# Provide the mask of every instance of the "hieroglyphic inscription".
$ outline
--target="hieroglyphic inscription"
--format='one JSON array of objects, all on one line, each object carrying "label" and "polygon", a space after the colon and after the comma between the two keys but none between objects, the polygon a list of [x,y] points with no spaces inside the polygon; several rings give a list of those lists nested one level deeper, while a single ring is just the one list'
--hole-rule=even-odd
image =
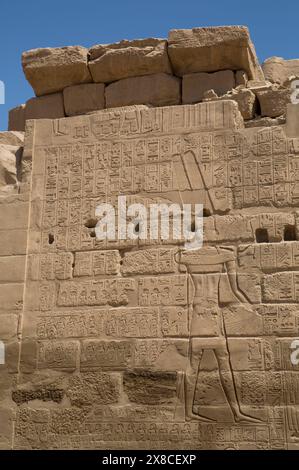
[{"label": "hieroglyphic inscription", "polygon": [[[85,116],[55,120],[37,120],[34,126],[32,192],[24,314],[20,369],[15,397],[19,400],[14,440],[16,448],[123,448],[282,449],[294,446],[299,435],[299,388],[296,371],[290,360],[290,342],[298,336],[299,269],[298,216],[296,209],[299,199],[299,149],[297,140],[285,137],[283,126],[244,129],[236,105],[228,100],[197,105],[162,108],[133,107],[105,111]],[[205,211],[204,251],[183,257],[184,247],[176,240],[119,240],[117,228],[115,240],[97,240],[95,208],[102,203],[112,204],[118,217],[117,198],[121,195],[127,196],[127,203],[142,203],[148,209],[151,203],[203,203]],[[61,397],[60,404],[50,397]]]}]

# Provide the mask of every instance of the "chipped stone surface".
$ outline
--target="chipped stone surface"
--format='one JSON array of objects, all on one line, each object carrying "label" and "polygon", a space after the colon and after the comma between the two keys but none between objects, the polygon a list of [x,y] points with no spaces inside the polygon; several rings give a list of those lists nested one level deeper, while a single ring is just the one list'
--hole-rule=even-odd
[{"label": "chipped stone surface", "polygon": [[280,57],[270,57],[262,64],[262,68],[264,73],[265,79],[273,83],[277,83],[282,85],[287,79],[293,75],[299,75],[299,59],[295,59],[287,60]]},{"label": "chipped stone surface", "polygon": [[89,51],[90,55],[89,67],[94,82],[108,83],[122,79],[132,77],[158,73],[171,73],[171,68],[167,53],[167,44],[166,40],[151,38],[146,39],[136,40],[129,41],[125,40],[118,43],[93,46]]},{"label": "chipped stone surface", "polygon": [[246,86],[248,82],[248,77],[247,73],[243,70],[239,70],[235,72],[235,78],[236,86],[242,85]]},{"label": "chipped stone surface", "polygon": [[255,117],[256,107],[256,96],[251,90],[241,86],[236,89],[234,89],[220,97],[210,91],[206,92],[204,95],[204,101],[230,100],[233,100],[237,102],[239,110],[244,120],[251,120]]},{"label": "chipped stone surface", "polygon": [[249,79],[263,79],[263,73],[257,59],[254,47],[250,39],[249,33],[247,28],[243,26],[225,26],[221,27],[214,27],[173,30],[169,31],[168,42],[169,46],[168,49],[170,60],[175,73],[180,76],[191,73],[200,72],[212,72],[229,69],[236,70],[242,69],[247,72]]},{"label": "chipped stone surface", "polygon": [[[16,185],[18,180],[17,169],[18,161],[20,160],[22,148],[18,145],[7,145],[1,143],[1,132],[0,135],[0,191],[14,191]],[[14,142],[18,140],[18,136],[2,136],[3,140],[10,141]]]},{"label": "chipped stone surface", "polygon": [[46,48],[34,49],[27,51],[22,54],[22,64],[25,75],[37,96],[53,93],[60,91],[67,86],[82,83],[87,83],[92,81],[87,64],[87,60],[88,50],[81,46],[68,46],[70,47],[52,48]]},{"label": "chipped stone surface", "polygon": [[3,131],[5,132],[0,132],[0,144],[2,145],[21,146],[24,144],[24,132],[18,131]]},{"label": "chipped stone surface", "polygon": [[274,89],[272,88],[268,90],[256,91],[256,94],[260,104],[261,110],[261,115],[269,117],[274,118],[278,117],[286,113],[287,104],[290,103],[290,97],[291,93],[290,89],[284,88],[278,89]]},{"label": "chipped stone surface", "polygon": [[277,118],[263,117],[258,116],[254,119],[245,122],[245,127],[266,127],[277,126],[282,125],[286,123],[286,117],[283,115]]},{"label": "chipped stone surface", "polygon": [[235,79],[233,71],[229,70],[222,71],[211,73],[196,73],[183,76],[182,85],[182,104],[190,104],[202,101],[205,91],[213,89],[218,96],[223,95],[227,92],[231,90],[235,87]]},{"label": "chipped stone surface", "polygon": [[154,106],[165,106],[169,105],[180,104],[181,97],[180,96],[180,79],[164,73],[159,74],[148,75],[141,77],[127,78],[113,83],[107,86],[105,90],[106,104],[106,108],[139,104],[146,104]]},{"label": "chipped stone surface", "polygon": [[20,105],[14,108],[9,111],[8,130],[11,131],[25,131],[25,104]]},{"label": "chipped stone surface", "polygon": [[154,372],[138,370],[139,371],[129,371],[124,373],[124,390],[131,402],[146,405],[151,405],[170,404],[171,402],[175,402],[177,394],[177,374],[174,372]]},{"label": "chipped stone surface", "polygon": [[86,113],[103,109],[105,106],[105,102],[104,85],[99,83],[100,84],[84,84],[67,87],[63,90],[63,94],[64,106],[66,116],[71,116],[75,115],[86,114]]},{"label": "chipped stone surface", "polygon": [[29,99],[26,103],[25,112],[25,117],[26,121],[32,119],[49,119],[60,118],[65,116],[64,108],[63,97],[62,93],[55,93],[47,95]]},{"label": "chipped stone surface", "polygon": [[253,92],[249,89],[242,88],[235,91],[237,92],[232,91],[232,97],[238,104],[238,106],[244,120],[249,120],[254,118],[255,117],[256,107],[256,98]]}]

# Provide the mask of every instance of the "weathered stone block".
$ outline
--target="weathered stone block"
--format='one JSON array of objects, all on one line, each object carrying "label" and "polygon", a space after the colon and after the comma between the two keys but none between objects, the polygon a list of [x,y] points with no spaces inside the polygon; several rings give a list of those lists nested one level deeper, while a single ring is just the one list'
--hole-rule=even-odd
[{"label": "weathered stone block", "polygon": [[0,450],[7,450],[12,449],[13,441],[13,426],[15,418],[13,409],[2,406],[0,409]]},{"label": "weathered stone block", "polygon": [[94,111],[103,109],[105,106],[105,96],[104,92],[105,88],[104,84],[100,83],[94,84],[84,84],[67,87],[63,90],[63,94],[65,114],[69,116],[79,115]]},{"label": "weathered stone block", "polygon": [[270,57],[262,64],[262,68],[264,73],[265,79],[273,83],[283,84],[289,77],[294,75],[299,77],[299,59],[286,60],[280,57]]},{"label": "weathered stone block", "polygon": [[36,370],[37,366],[37,343],[35,340],[25,339],[22,341],[21,348],[20,369],[22,373],[28,374],[32,373]]},{"label": "weathered stone block", "polygon": [[203,73],[205,72],[191,74],[183,76],[182,85],[182,104],[189,104],[198,102],[202,100],[204,96],[204,92],[213,89],[219,97],[235,87],[235,79],[233,71],[229,70],[225,70],[213,73]]},{"label": "weathered stone block", "polygon": [[247,73],[243,70],[239,70],[235,72],[235,77],[236,87],[240,85],[242,85],[246,86],[248,82],[248,77]]},{"label": "weathered stone block", "polygon": [[62,93],[55,93],[47,95],[29,99],[26,103],[25,112],[25,119],[53,119],[60,118],[65,116],[64,107],[63,97]]},{"label": "weathered stone block", "polygon": [[148,39],[134,40],[130,41],[124,40],[118,43],[105,45],[96,45],[90,49],[90,56],[89,67],[92,77],[95,82],[100,82],[107,83],[126,78],[146,75],[150,75],[158,73],[171,73],[171,68],[167,53],[167,42],[161,39],[149,38]]},{"label": "weathered stone block", "polygon": [[287,103],[286,124],[286,133],[288,137],[293,137],[298,138],[299,136],[299,108],[298,104],[294,104],[290,103],[288,105]]},{"label": "weathered stone block", "polygon": [[12,185],[16,184],[17,180],[17,157],[16,155],[20,148],[19,146],[7,145],[2,145],[0,142],[0,189],[4,189],[8,185]]},{"label": "weathered stone block", "polygon": [[24,281],[25,271],[25,256],[0,256],[0,283],[13,282],[17,282]]},{"label": "weathered stone block", "polygon": [[11,341],[17,337],[18,317],[16,314],[1,314],[0,321],[0,338],[3,342],[3,340],[7,341]]},{"label": "weathered stone block", "polygon": [[22,255],[26,254],[27,246],[27,234],[26,230],[10,230],[8,231],[4,230],[0,230],[0,256]]},{"label": "weathered stone block", "polygon": [[138,104],[146,104],[154,106],[163,106],[179,104],[181,102],[180,89],[180,79],[167,74],[164,74],[159,74],[149,75],[141,77],[127,78],[111,84],[107,86],[105,92],[107,108],[114,107]]},{"label": "weathered stone block", "polygon": [[175,272],[176,268],[176,264],[174,260],[174,255],[177,250],[165,249],[155,249],[150,250],[143,250],[138,252],[126,253],[122,261],[122,266],[121,273],[127,275],[153,273],[153,274],[170,273]]},{"label": "weathered stone block", "polygon": [[174,372],[138,370],[139,371],[126,371],[124,374],[124,390],[131,402],[146,405],[153,405],[168,404],[173,402],[176,400],[177,392],[176,390],[177,386],[177,374]]},{"label": "weathered stone block", "polygon": [[13,197],[13,199],[9,201],[5,198],[2,202],[0,198],[0,230],[26,229],[28,224],[28,203],[22,201],[17,197]]},{"label": "weathered stone block", "polygon": [[0,143],[1,145],[5,145],[18,146],[19,147],[24,145],[24,132],[20,131],[2,131],[4,132],[0,132]]},{"label": "weathered stone block", "polygon": [[121,369],[132,366],[134,355],[133,342],[128,340],[118,341],[107,341],[95,339],[96,340],[85,340],[82,345],[81,356],[81,370],[87,371],[99,368],[109,368],[113,370]]},{"label": "weathered stone block", "polygon": [[11,131],[25,131],[25,104],[16,107],[9,110],[8,130]]},{"label": "weathered stone block", "polygon": [[23,283],[7,283],[3,284],[0,284],[0,297],[1,301],[0,308],[0,312],[17,312],[21,310],[23,306],[23,290],[24,286]]},{"label": "weathered stone block", "polygon": [[24,385],[19,386],[12,391],[12,399],[17,405],[21,405],[29,402],[34,400],[38,400],[42,402],[46,402],[61,403],[64,397],[65,393],[62,387],[53,382],[54,383],[45,383],[37,384],[31,383]]},{"label": "weathered stone block", "polygon": [[59,369],[72,371],[76,369],[78,364],[79,358],[79,354],[80,346],[78,341],[71,341],[44,341],[38,342],[37,347],[37,360],[38,368],[52,369],[61,370]]},{"label": "weathered stone block", "polygon": [[286,113],[287,104],[290,103],[290,99],[291,91],[285,88],[278,89],[272,88],[272,89],[261,91],[255,91],[260,104],[261,110],[261,115],[273,118],[280,116]]},{"label": "weathered stone block", "polygon": [[77,84],[92,82],[87,63],[88,50],[81,46],[69,46],[71,47],[51,48],[40,48],[27,51],[22,54],[22,64],[25,75],[32,87],[36,95],[39,96],[62,91],[65,87]]},{"label": "weathered stone block", "polygon": [[[11,341],[5,342],[5,362],[4,369],[6,369],[9,374],[15,374],[18,372],[19,356],[20,348],[20,344],[15,337]],[[0,318],[1,320],[1,315]]]},{"label": "weathered stone block", "polygon": [[243,88],[245,89],[240,89],[235,92],[233,90],[232,97],[238,104],[239,109],[245,121],[246,120],[253,119],[255,115],[256,107],[256,96],[251,90]]},{"label": "weathered stone block", "polygon": [[[234,89],[230,92],[220,97],[214,96],[209,97],[204,99],[204,101],[213,101],[226,100],[230,99],[236,101],[238,105],[239,110],[244,120],[254,119],[256,108],[256,97],[254,93],[249,89],[241,87],[237,89]],[[208,96],[213,95],[207,91],[203,96]]]},{"label": "weathered stone block", "polygon": [[254,46],[251,42],[248,29],[243,26],[225,26],[223,27],[216,27],[198,28],[179,30],[170,30],[168,37],[168,52],[173,69],[176,75],[181,76],[192,73],[201,72],[212,72],[229,69],[246,71],[250,79],[263,79],[263,74],[256,55]]},{"label": "weathered stone block", "polygon": [[116,403],[119,401],[121,389],[121,382],[119,374],[110,374],[102,372],[88,372],[72,376],[69,381],[69,385],[66,392],[72,405],[80,407],[87,406],[91,406]]}]

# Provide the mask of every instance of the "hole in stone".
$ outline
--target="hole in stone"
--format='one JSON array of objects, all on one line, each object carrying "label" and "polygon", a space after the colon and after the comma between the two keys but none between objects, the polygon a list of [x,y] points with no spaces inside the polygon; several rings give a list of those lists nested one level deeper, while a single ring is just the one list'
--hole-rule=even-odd
[{"label": "hole in stone", "polygon": [[286,225],[284,229],[284,241],[294,241],[297,239],[296,236],[296,229],[294,225]]},{"label": "hole in stone", "polygon": [[95,228],[95,227],[97,223],[97,219],[91,218],[89,219],[88,219],[84,225],[86,226],[84,227],[91,228]]},{"label": "hole in stone", "polygon": [[140,224],[141,223],[137,222],[134,227],[134,234],[137,235],[140,233]]},{"label": "hole in stone", "polygon": [[90,237],[95,238],[96,237],[96,233],[94,229],[89,232]]},{"label": "hole in stone", "polygon": [[261,107],[260,102],[257,98],[255,101],[255,115],[260,116],[261,116]]},{"label": "hole in stone", "polygon": [[192,213],[191,215],[190,226],[190,232],[195,233],[196,229],[196,221],[195,214]]},{"label": "hole in stone", "polygon": [[207,217],[211,216],[211,213],[209,209],[204,208],[203,211],[203,217]]},{"label": "hole in stone", "polygon": [[49,244],[53,244],[54,242],[54,235],[50,233],[48,236],[48,242]]},{"label": "hole in stone", "polygon": [[191,228],[191,232],[195,233],[196,228],[195,227],[195,221],[192,221],[191,223],[190,230]]},{"label": "hole in stone", "polygon": [[268,230],[264,228],[260,228],[256,229],[256,242],[259,243],[269,243],[269,241]]}]

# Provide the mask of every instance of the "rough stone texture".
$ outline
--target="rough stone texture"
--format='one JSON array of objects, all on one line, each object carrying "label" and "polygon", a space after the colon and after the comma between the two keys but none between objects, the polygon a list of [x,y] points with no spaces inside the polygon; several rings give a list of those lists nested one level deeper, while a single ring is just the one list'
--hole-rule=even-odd
[{"label": "rough stone texture", "polygon": [[25,112],[25,120],[34,119],[41,119],[60,118],[65,116],[64,108],[63,95],[62,93],[55,93],[51,94],[29,99],[26,103]]},{"label": "rough stone texture", "polygon": [[87,373],[79,374],[71,377],[66,393],[70,400],[72,405],[77,406],[84,406],[107,405],[119,402],[121,381],[119,374],[110,374],[99,372],[89,372]]},{"label": "rough stone texture", "polygon": [[147,75],[158,73],[171,73],[171,68],[167,53],[167,42],[161,39],[149,38],[148,39],[134,40],[130,41],[124,40],[118,43],[103,45],[96,45],[90,49],[90,56],[89,67],[92,77],[95,82],[100,82],[107,83],[130,77]]},{"label": "rough stone texture", "polygon": [[66,87],[63,92],[64,106],[66,116],[70,116],[84,114],[94,111],[103,109],[105,106],[105,96],[104,92],[105,88],[104,84],[97,83],[99,84],[89,84],[75,85],[70,87]]},{"label": "rough stone texture", "polygon": [[24,143],[24,132],[16,131],[2,131],[4,132],[0,132],[0,144],[3,145],[22,146]]},{"label": "rough stone texture", "polygon": [[299,134],[299,113],[298,106],[299,105],[290,103],[287,105],[286,134],[290,137],[297,137]]},{"label": "rough stone texture", "polygon": [[9,115],[8,130],[11,131],[25,131],[25,105],[23,104],[14,108],[9,111]]},{"label": "rough stone texture", "polygon": [[40,388],[34,387],[33,389],[21,388],[17,389],[12,392],[12,399],[16,404],[21,405],[29,402],[34,400],[38,400],[42,402],[49,402],[60,403],[64,396],[64,391],[55,387],[52,386],[48,387],[44,387]]},{"label": "rough stone texture", "polygon": [[[21,163],[15,170],[20,176],[17,193],[0,192],[0,339],[5,345],[5,364],[0,364],[0,449],[7,449],[220,449],[298,449],[299,423],[298,364],[291,361],[291,344],[298,336],[299,314],[299,225],[298,202],[299,116],[298,105],[288,104],[286,118],[257,117],[244,123],[235,96],[240,95],[243,104],[256,93],[271,93],[279,98],[282,88],[272,88],[260,80],[220,97],[210,90],[205,96],[216,100],[198,104],[151,108],[144,105],[112,108],[82,116],[50,119],[27,120]],[[99,240],[95,235],[100,214],[95,210],[101,202],[111,202],[117,210],[118,195],[126,196],[128,204],[142,204],[147,212],[153,203],[203,203],[204,246],[190,251],[171,235],[168,240],[132,239]],[[142,221],[130,214],[128,229],[142,233]],[[6,150],[18,135],[4,133],[1,144]]]},{"label": "rough stone texture", "polygon": [[248,89],[241,86],[237,88],[239,89],[234,89],[230,92],[220,97],[219,97],[211,90],[205,93],[204,94],[204,101],[230,100],[237,101],[239,109],[244,120],[250,120],[255,117],[256,105],[256,97],[254,93],[249,89]]},{"label": "rough stone texture", "polygon": [[[232,94],[231,95],[231,99],[234,99],[238,104],[239,109],[244,119],[245,120],[249,120],[254,118],[256,109],[256,98],[254,93],[249,89],[242,88],[237,90],[233,90]],[[230,95],[227,95],[227,99],[229,99]]]},{"label": "rough stone texture", "polygon": [[[0,386],[0,407],[11,410],[1,423],[5,423],[1,445],[18,449],[85,448],[152,448],[155,442],[167,449],[187,447],[225,449],[292,448],[297,427],[279,419],[282,411],[296,417],[299,399],[292,391],[292,405],[288,406],[289,391],[297,380],[297,367],[290,364],[289,347],[292,338],[296,338],[299,318],[297,304],[298,234],[297,195],[293,190],[296,174],[291,170],[299,154],[299,134],[288,139],[281,125],[244,129],[237,103],[230,99],[198,104],[156,108],[137,106],[100,111],[86,116],[49,120],[28,121],[24,154],[28,160],[33,151],[32,196],[30,200],[30,214],[26,282],[23,296],[24,255],[0,255],[1,334],[7,343],[8,362]],[[90,235],[96,223],[95,209],[99,201],[114,198],[119,194],[126,195],[129,203],[136,202],[202,201],[207,215],[204,219],[205,246],[199,250],[185,250],[175,243],[170,247],[159,240],[149,247],[147,241],[121,240],[102,242]],[[25,216],[2,220],[0,203],[0,234],[12,225],[17,231],[27,224]],[[20,368],[17,363],[16,327],[22,324]],[[10,201],[21,215],[21,200]],[[14,245],[7,242],[7,253],[15,253]],[[219,434],[219,427],[238,435]],[[253,93],[245,87],[236,92]],[[203,432],[208,418],[209,434]],[[9,425],[15,413],[15,428]],[[11,287],[11,278],[20,279]],[[289,165],[277,168],[277,162]],[[274,178],[271,168],[277,169]]]},{"label": "rough stone texture", "polygon": [[0,297],[1,301],[0,310],[1,323],[0,328],[0,340],[5,344],[5,364],[0,366],[0,449],[11,449],[13,445],[13,425],[15,418],[15,407],[12,400],[12,391],[15,385],[19,359],[18,324],[23,305],[23,299],[26,253],[27,247],[28,209],[27,194],[20,195],[9,192],[5,193],[0,190]]},{"label": "rough stone texture", "polygon": [[36,95],[39,96],[62,91],[65,87],[77,84],[92,82],[87,63],[88,50],[81,46],[69,46],[71,47],[51,48],[45,48],[35,49],[27,51],[22,54],[22,64],[25,75],[32,87]]},{"label": "rough stone texture", "polygon": [[235,77],[233,71],[228,70],[211,73],[196,73],[183,76],[182,85],[182,104],[190,104],[202,101],[204,93],[208,90],[213,89],[217,95],[222,95],[235,87]]},{"label": "rough stone texture", "polygon": [[264,73],[265,79],[273,83],[283,84],[290,76],[295,75],[299,75],[299,59],[286,60],[280,57],[270,57],[262,64],[262,68]]},{"label": "rough stone texture", "polygon": [[272,89],[272,87],[271,82],[264,80],[265,81],[255,80],[249,80],[247,83],[247,88],[251,89],[253,92],[267,90]]},{"label": "rough stone texture", "polygon": [[140,77],[128,78],[108,85],[105,90],[106,106],[107,108],[137,104],[145,104],[155,106],[162,106],[178,104],[180,103],[180,89],[181,83],[180,79],[163,73]]},{"label": "rough stone texture", "polygon": [[290,103],[290,97],[291,93],[290,89],[283,88],[279,89],[271,88],[272,89],[264,90],[260,91],[256,90],[256,94],[260,104],[261,112],[261,116],[264,116],[274,118],[282,115],[286,113],[287,104]]},{"label": "rough stone texture", "polygon": [[248,81],[248,76],[246,72],[242,70],[238,70],[237,72],[236,70],[235,77],[236,87],[240,85],[242,85],[246,86]]},{"label": "rough stone texture", "polygon": [[181,30],[170,30],[168,37],[168,51],[171,63],[175,74],[181,76],[192,73],[201,72],[212,72],[229,69],[246,71],[250,79],[263,79],[263,74],[256,55],[254,46],[250,39],[249,33],[247,28],[243,26],[226,26],[220,27],[197,28]]},{"label": "rough stone texture", "polygon": [[[18,132],[13,133],[11,132],[4,132],[0,134],[0,193],[8,193],[8,195],[14,193],[18,193],[21,176],[21,162],[23,150],[21,138],[23,138],[22,134]],[[18,140],[19,144],[17,145],[11,145],[1,142],[12,142],[16,144]]]},{"label": "rough stone texture", "polygon": [[8,185],[12,185],[16,184],[17,179],[16,174],[16,156],[15,154],[19,147],[10,146],[8,145],[4,145],[0,144],[0,188],[1,190]]},{"label": "rough stone texture", "polygon": [[277,118],[261,117],[259,116],[254,119],[247,121],[244,123],[246,128],[253,127],[267,127],[283,125],[286,123],[286,118],[284,115]]},{"label": "rough stone texture", "polygon": [[176,401],[177,391],[177,374],[174,372],[151,372],[146,370],[144,371],[129,371],[124,373],[124,390],[131,402],[143,405],[153,405],[170,404]]}]

